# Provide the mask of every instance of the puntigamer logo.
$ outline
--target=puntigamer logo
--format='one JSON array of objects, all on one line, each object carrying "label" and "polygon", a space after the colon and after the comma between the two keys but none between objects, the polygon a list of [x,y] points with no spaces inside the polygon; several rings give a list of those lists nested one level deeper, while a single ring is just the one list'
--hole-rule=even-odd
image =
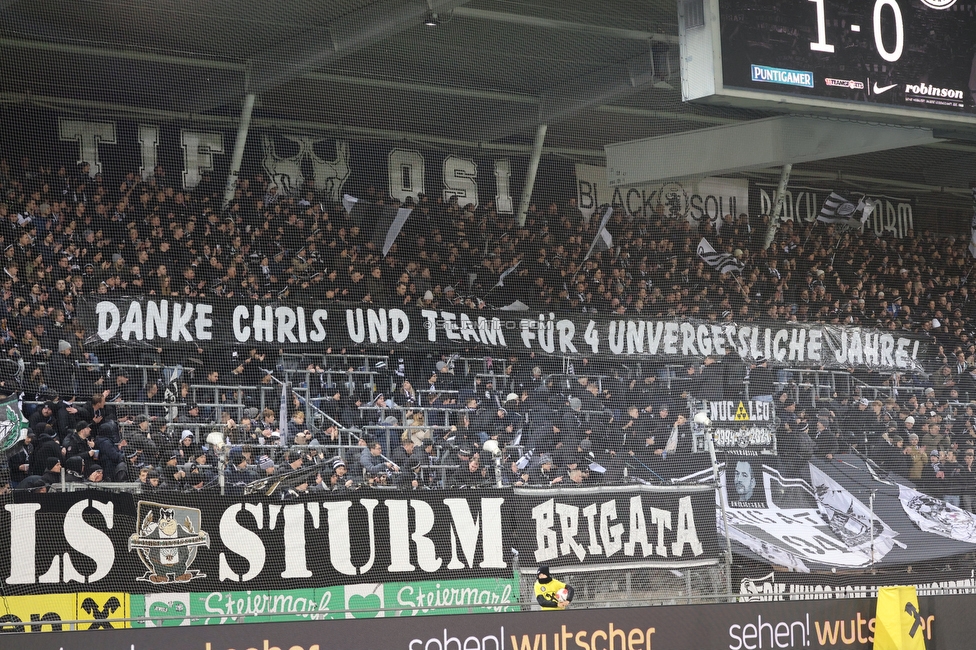
[{"label": "puntigamer logo", "polygon": [[752,64],[751,67],[751,80],[755,82],[771,83],[812,88],[814,87],[814,76],[812,72],[777,68]]}]

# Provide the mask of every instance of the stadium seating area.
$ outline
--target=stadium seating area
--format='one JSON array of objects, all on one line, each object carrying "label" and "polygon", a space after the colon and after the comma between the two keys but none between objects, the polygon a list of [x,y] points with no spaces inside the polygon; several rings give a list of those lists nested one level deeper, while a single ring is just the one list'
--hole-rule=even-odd
[{"label": "stadium seating area", "polygon": [[[696,470],[701,464],[691,447],[688,399],[772,399],[776,402],[781,469],[788,474],[799,459],[855,451],[919,484],[925,491],[972,510],[976,493],[976,413],[976,311],[966,242],[917,232],[899,240],[814,224],[784,223],[764,250],[768,216],[728,215],[719,229],[650,215],[632,220],[615,213],[608,227],[616,246],[584,260],[599,220],[586,220],[568,196],[532,208],[524,226],[486,205],[464,206],[421,195],[393,250],[385,258],[372,242],[375,217],[392,200],[377,193],[361,197],[365,210],[351,212],[318,196],[284,197],[260,176],[242,180],[229,210],[219,210],[222,185],[212,178],[187,192],[160,167],[151,177],[91,178],[87,167],[53,167],[27,159],[0,161],[0,229],[4,270],[0,297],[2,388],[9,394],[23,392],[32,440],[9,464],[9,485],[15,489],[57,490],[99,482],[152,492],[214,490],[240,494],[276,486],[285,498],[319,490],[444,488],[457,486],[591,484],[627,480],[664,481]],[[77,299],[88,294],[193,298],[367,303],[492,309],[517,299],[532,307],[579,313],[701,318],[707,320],[820,322],[911,331],[931,340],[938,356],[924,360],[925,373],[817,372],[708,357],[692,365],[637,364],[568,357],[486,357],[479,353],[313,349],[287,354],[271,346],[176,346],[133,349],[94,345],[75,317]],[[696,254],[702,237],[745,264],[741,274],[719,274]],[[497,279],[514,268],[501,289]]]}]

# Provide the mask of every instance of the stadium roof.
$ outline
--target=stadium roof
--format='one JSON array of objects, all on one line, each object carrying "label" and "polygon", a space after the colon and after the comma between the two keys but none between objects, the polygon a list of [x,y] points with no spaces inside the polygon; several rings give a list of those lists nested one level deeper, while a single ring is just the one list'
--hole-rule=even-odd
[{"label": "stadium roof", "polygon": [[[147,2],[140,0],[0,0],[0,100],[93,112],[217,121],[235,121],[247,88],[257,93],[256,119],[289,127],[343,132],[350,137],[375,137],[445,144],[529,148],[537,124],[549,124],[545,149],[579,158],[599,157],[605,144],[764,117],[756,112],[683,104],[679,93],[676,0],[620,0],[610,3],[573,0],[334,0],[327,2],[238,0]],[[863,156],[798,166],[793,174],[858,175],[931,189],[941,186],[966,187],[976,165],[976,144],[951,142],[885,156]]]}]

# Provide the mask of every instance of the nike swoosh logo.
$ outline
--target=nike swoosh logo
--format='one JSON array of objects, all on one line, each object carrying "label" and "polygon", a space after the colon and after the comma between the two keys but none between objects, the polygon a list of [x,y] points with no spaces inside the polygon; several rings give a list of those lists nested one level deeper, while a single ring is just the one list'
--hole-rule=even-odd
[{"label": "nike swoosh logo", "polygon": [[879,87],[876,81],[873,86],[873,93],[877,95],[877,94],[881,94],[886,92],[897,86],[899,84],[892,84],[887,86]]}]

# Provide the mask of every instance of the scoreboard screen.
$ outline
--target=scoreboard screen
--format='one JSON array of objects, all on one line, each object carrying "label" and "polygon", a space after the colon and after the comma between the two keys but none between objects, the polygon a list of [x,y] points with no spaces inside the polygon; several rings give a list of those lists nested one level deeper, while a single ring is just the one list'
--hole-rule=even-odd
[{"label": "scoreboard screen", "polygon": [[683,92],[687,98],[761,107],[762,100],[904,116],[916,115],[976,124],[976,2],[970,0],[722,0],[684,0],[679,3]]}]

